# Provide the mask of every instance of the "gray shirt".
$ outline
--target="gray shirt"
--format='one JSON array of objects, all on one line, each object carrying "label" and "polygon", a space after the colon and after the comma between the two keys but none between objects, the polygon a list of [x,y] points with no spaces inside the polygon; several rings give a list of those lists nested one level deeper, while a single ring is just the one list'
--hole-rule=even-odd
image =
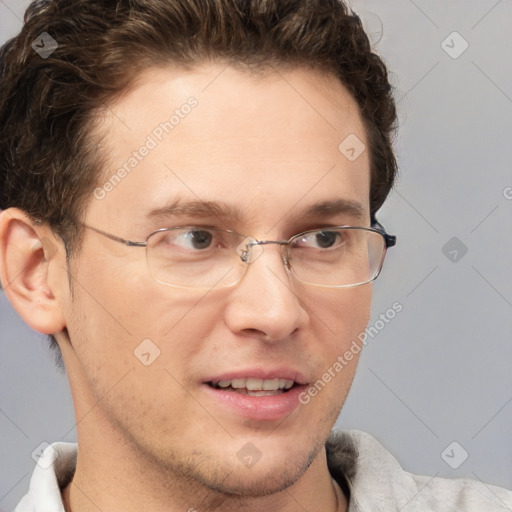
[{"label": "gray shirt", "polygon": [[[403,470],[393,456],[370,435],[359,431],[333,431],[326,445],[329,469],[333,477],[349,497],[349,512],[512,512],[512,491],[466,479],[448,479],[414,475]],[[76,463],[77,445],[72,443],[55,443],[47,448],[39,460],[32,477],[29,491],[16,507],[15,512],[65,512],[60,491],[72,478]]]}]

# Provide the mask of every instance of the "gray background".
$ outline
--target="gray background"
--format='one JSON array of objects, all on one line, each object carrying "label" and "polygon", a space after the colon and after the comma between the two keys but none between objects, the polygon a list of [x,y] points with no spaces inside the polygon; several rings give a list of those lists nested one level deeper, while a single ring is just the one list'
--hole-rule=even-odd
[{"label": "gray background", "polygon": [[[400,239],[397,247],[389,252],[383,274],[376,283],[371,325],[397,300],[404,309],[367,343],[349,399],[339,419],[338,427],[363,429],[378,438],[408,471],[434,476],[469,477],[512,489],[512,269],[512,177],[511,164],[512,64],[511,0],[469,1],[399,0],[391,2],[360,0],[351,3],[361,15],[378,50],[394,74],[392,79],[398,93],[401,129],[396,144],[401,170],[400,182],[380,214],[380,221]],[[0,294],[0,510],[11,510],[26,491],[33,466],[32,451],[43,441],[74,440],[72,404],[65,375],[56,370],[44,337],[30,331],[11,308],[4,294]],[[0,0],[0,38],[2,42],[19,30],[26,1]],[[442,453],[454,440],[459,444],[449,448],[443,460]],[[459,56],[466,40],[469,47]]]}]

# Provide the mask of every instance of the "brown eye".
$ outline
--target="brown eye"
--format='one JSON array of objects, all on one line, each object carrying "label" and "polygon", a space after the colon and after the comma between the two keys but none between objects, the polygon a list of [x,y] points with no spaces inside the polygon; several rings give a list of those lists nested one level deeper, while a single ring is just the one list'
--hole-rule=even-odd
[{"label": "brown eye", "polygon": [[320,231],[315,234],[316,245],[320,248],[329,248],[333,246],[337,241],[340,237],[340,233],[333,231]]},{"label": "brown eye", "polygon": [[174,247],[186,251],[202,251],[212,247],[214,238],[214,234],[212,231],[200,228],[186,228],[184,229],[170,230],[162,232],[159,238],[155,239],[155,243],[167,247]]},{"label": "brown eye", "polygon": [[343,239],[343,235],[341,231],[327,230],[323,230],[319,231],[315,231],[307,233],[301,236],[294,242],[293,246],[298,248],[321,249],[328,249],[342,245]]},{"label": "brown eye", "polygon": [[191,246],[195,249],[204,249],[209,248],[213,240],[213,236],[211,232],[204,230],[191,230],[184,236],[189,242]]}]

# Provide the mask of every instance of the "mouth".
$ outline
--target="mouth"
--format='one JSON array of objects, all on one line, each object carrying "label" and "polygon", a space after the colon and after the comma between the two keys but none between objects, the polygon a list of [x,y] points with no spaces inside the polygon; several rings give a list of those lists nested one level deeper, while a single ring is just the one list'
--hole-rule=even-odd
[{"label": "mouth", "polygon": [[282,420],[298,408],[301,403],[299,399],[300,394],[307,388],[307,381],[301,374],[290,369],[267,371],[257,369],[241,371],[212,377],[203,382],[203,389],[214,407],[218,407],[228,414],[234,414],[238,417],[261,422],[265,421]]},{"label": "mouth", "polygon": [[236,393],[255,397],[280,395],[288,392],[299,384],[293,380],[283,378],[265,379],[261,379],[253,377],[247,378],[238,378],[227,380],[211,381],[206,383],[213,389]]}]

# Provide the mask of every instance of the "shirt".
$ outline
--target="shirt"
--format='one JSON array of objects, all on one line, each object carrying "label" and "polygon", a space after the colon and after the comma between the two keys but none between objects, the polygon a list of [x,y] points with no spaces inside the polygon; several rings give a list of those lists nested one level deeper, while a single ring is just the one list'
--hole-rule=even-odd
[{"label": "shirt", "polygon": [[[512,512],[512,491],[467,479],[449,479],[415,475],[403,470],[393,456],[369,434],[359,431],[339,430],[331,433],[326,445],[329,471],[349,499],[349,512]],[[71,481],[76,464],[78,446],[73,443],[55,443],[48,446],[39,460],[31,479],[29,491],[16,507],[15,512],[65,512],[60,491]]]}]

